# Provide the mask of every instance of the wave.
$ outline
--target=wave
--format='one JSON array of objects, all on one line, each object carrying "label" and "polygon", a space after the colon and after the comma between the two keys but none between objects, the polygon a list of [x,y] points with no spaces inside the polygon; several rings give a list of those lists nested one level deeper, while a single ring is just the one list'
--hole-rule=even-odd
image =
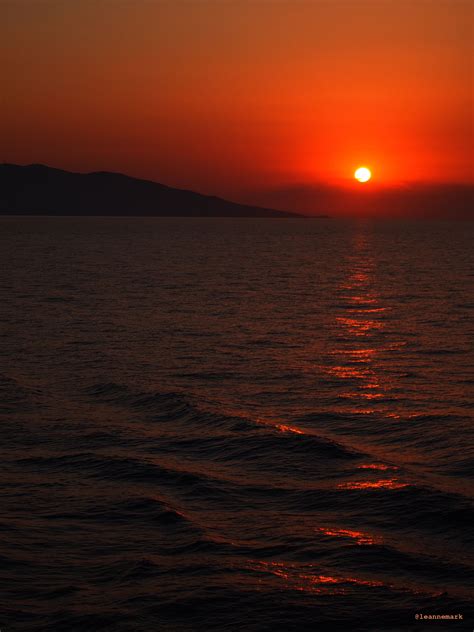
[{"label": "wave", "polygon": [[[36,602],[52,604],[42,622],[47,630],[67,621],[67,629],[137,630],[137,607],[147,621],[170,621],[169,630],[190,627],[203,618],[201,608],[212,603],[215,630],[234,630],[237,619],[227,612],[224,603],[246,603],[256,607],[255,594],[266,614],[255,620],[255,630],[261,630],[264,621],[300,632],[302,623],[333,625],[328,605],[334,597],[384,604],[385,613],[396,602],[416,608],[441,602],[447,606],[471,608],[470,594],[463,587],[474,581],[474,560],[464,554],[474,544],[472,504],[461,494],[443,490],[399,459],[379,454],[377,441],[369,446],[357,440],[382,419],[379,413],[364,415],[319,412],[284,421],[258,418],[216,410],[181,392],[143,392],[114,382],[93,384],[78,395],[88,405],[98,404],[118,421],[99,428],[73,426],[78,435],[65,446],[53,444],[12,461],[27,482],[39,478],[56,490],[57,499],[44,487],[34,517],[25,509],[16,513],[14,523],[0,524],[6,543],[24,538],[25,543],[6,555],[4,568],[21,575],[39,575],[43,584],[33,596]],[[65,556],[59,590],[49,560],[28,562],[29,541],[44,533],[59,534]],[[405,420],[389,419],[379,430],[379,443],[388,448],[407,421],[427,448],[433,441],[423,435],[425,427],[433,425],[436,415],[420,414]],[[95,588],[87,603],[97,605],[80,614],[69,604],[84,592],[84,576]],[[67,533],[73,528],[80,544],[94,551],[94,563],[88,563],[83,552],[67,549]],[[22,621],[23,630],[38,629],[38,618],[17,609],[10,616]],[[448,414],[444,423],[457,425],[463,415]],[[381,613],[373,607],[374,630],[380,630]],[[292,628],[292,603],[297,604],[298,626]],[[359,629],[350,607],[350,629]],[[133,624],[127,621],[127,609],[134,613]],[[457,466],[467,468],[467,459],[461,458]],[[333,622],[346,621],[339,611]],[[184,577],[189,594],[182,595]],[[398,621],[404,613],[393,608]],[[112,597],[104,604],[104,591]],[[188,614],[180,616],[185,603]],[[271,619],[278,605],[278,618]],[[91,544],[82,540],[85,533]]]}]

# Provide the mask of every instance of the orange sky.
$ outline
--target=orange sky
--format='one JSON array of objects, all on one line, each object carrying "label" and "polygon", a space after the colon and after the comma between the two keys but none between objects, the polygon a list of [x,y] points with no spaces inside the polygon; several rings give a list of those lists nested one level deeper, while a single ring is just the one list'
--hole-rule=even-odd
[{"label": "orange sky", "polygon": [[359,163],[373,167],[373,184],[394,185],[412,181],[443,182],[472,182],[472,50],[473,4],[467,0],[248,0],[168,1],[136,0],[98,1],[3,0],[0,4],[0,36],[2,85],[0,127],[0,162],[40,162],[72,170],[114,170],[204,192],[238,197],[239,192],[293,183],[343,183]]}]

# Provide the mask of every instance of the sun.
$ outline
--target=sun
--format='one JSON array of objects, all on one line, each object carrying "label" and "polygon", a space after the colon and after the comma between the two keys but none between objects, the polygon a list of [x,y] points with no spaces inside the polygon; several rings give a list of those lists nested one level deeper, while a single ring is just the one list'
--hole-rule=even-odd
[{"label": "sun", "polygon": [[355,179],[362,183],[364,183],[370,180],[372,176],[370,169],[366,167],[358,167],[354,173],[354,175]]}]

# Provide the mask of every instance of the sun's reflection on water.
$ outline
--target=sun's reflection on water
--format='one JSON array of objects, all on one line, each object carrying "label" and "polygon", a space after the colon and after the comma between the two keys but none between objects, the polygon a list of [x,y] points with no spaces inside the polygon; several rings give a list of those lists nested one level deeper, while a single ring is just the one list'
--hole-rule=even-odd
[{"label": "sun's reflection on water", "polygon": [[[322,369],[328,376],[338,381],[338,397],[343,411],[349,413],[373,415],[382,410],[385,414],[388,402],[393,398],[393,388],[389,374],[383,367],[387,359],[387,354],[398,348],[403,343],[389,343],[385,334],[391,308],[384,304],[377,284],[377,262],[371,248],[370,232],[362,230],[354,236],[352,250],[346,259],[347,267],[346,276],[340,282],[336,290],[339,313],[334,320],[334,347],[328,352],[328,360]],[[342,490],[392,490],[403,489],[407,484],[392,477],[386,479],[346,481],[336,486]],[[395,467],[374,462],[358,465],[362,473],[369,475],[399,469]],[[366,408],[369,401],[375,408]]]},{"label": "sun's reflection on water", "polygon": [[327,574],[311,564],[305,564],[304,567],[291,563],[271,561],[256,560],[251,562],[249,570],[260,573],[263,573],[285,581],[286,588],[290,588],[294,590],[306,592],[328,594],[345,594],[350,590],[359,586],[370,587],[379,587],[384,586],[384,582],[377,580],[371,580],[358,577]]},{"label": "sun's reflection on water", "polygon": [[[405,585],[396,585],[389,581],[385,581],[347,574],[333,573],[332,569],[328,569],[309,563],[300,564],[291,562],[256,560],[249,559],[245,569],[250,571],[258,577],[264,577],[266,582],[274,580],[277,587],[279,582],[284,581],[285,590],[293,590],[305,593],[327,595],[342,595],[362,589],[376,589],[381,588],[437,597],[441,594],[440,591],[421,589],[417,586]],[[375,544],[380,541],[361,533],[342,530],[332,530],[328,529],[326,534],[321,531],[323,535],[338,537],[352,537],[361,539],[360,544]],[[367,542],[363,541],[367,537]],[[263,580],[259,579],[259,583]]]},{"label": "sun's reflection on water", "polygon": [[381,538],[377,538],[369,534],[359,531],[345,529],[320,527],[316,531],[324,536],[336,538],[348,538],[354,540],[357,545],[374,545],[381,542]]},{"label": "sun's reflection on water", "polygon": [[341,281],[337,290],[342,300],[342,308],[345,313],[336,316],[336,339],[341,339],[341,344],[329,354],[338,362],[327,366],[327,373],[347,382],[347,388],[342,384],[341,399],[362,400],[375,400],[385,398],[388,386],[379,374],[377,360],[382,348],[380,335],[385,327],[384,317],[389,308],[382,304],[376,286],[376,261],[370,250],[370,240],[368,234],[362,231],[354,235],[353,250],[348,259],[349,270],[347,276]]},{"label": "sun's reflection on water", "polygon": [[370,463],[368,464],[364,464],[358,465],[358,469],[362,469],[379,470],[383,471],[390,470],[395,470],[400,469],[396,466],[393,466],[381,463]]},{"label": "sun's reflection on water", "polygon": [[281,432],[287,432],[291,433],[300,434],[300,435],[305,434],[303,431],[293,426],[288,425],[284,424],[276,424],[274,427]]},{"label": "sun's reflection on water", "polygon": [[349,490],[372,489],[400,489],[408,486],[408,484],[402,482],[395,478],[390,479],[383,479],[375,481],[351,481],[338,484],[338,488],[343,489]]}]

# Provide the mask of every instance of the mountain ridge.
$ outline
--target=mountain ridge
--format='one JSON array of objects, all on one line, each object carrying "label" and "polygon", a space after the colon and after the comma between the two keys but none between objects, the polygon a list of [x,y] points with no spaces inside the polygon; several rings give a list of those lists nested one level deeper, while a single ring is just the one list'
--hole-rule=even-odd
[{"label": "mountain ridge", "polygon": [[49,215],[66,216],[70,215],[91,216],[99,215],[122,216],[191,217],[260,217],[301,218],[302,214],[234,202],[215,196],[201,194],[190,190],[174,188],[160,183],[115,172],[97,171],[86,173],[73,172],[40,164],[20,165],[4,162],[0,167],[0,214],[19,215]]}]

